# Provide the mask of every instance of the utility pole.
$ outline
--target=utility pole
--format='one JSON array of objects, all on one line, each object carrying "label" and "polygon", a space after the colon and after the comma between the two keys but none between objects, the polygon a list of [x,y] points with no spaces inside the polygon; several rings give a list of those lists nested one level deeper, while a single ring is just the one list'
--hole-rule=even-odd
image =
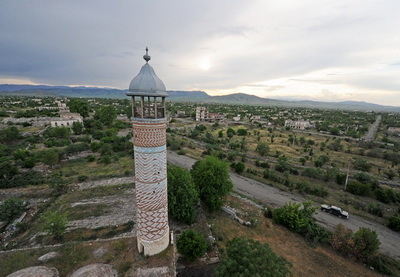
[{"label": "utility pole", "polygon": [[350,162],[349,162],[347,170],[346,178],[345,183],[344,190],[346,191],[347,186],[349,177],[349,174]]}]

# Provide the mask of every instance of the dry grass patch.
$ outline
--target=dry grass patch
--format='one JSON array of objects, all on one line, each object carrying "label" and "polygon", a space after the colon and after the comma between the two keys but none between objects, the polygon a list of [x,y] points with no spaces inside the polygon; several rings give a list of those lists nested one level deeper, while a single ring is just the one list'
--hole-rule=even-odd
[{"label": "dry grass patch", "polygon": [[[272,249],[279,255],[285,258],[293,264],[291,269],[295,276],[368,276],[382,276],[361,265],[351,261],[339,255],[327,248],[320,246],[314,248],[309,244],[299,235],[291,232],[282,226],[276,225],[269,219],[261,215],[258,218],[260,223],[255,228],[251,228],[243,226],[230,218],[223,212],[218,212],[209,217],[209,221],[220,248],[225,248],[227,242],[235,237],[245,237],[269,243]],[[260,209],[253,207],[244,201],[230,199],[229,202],[234,201],[239,201],[243,208],[242,211],[248,213],[253,210],[253,215]]]}]

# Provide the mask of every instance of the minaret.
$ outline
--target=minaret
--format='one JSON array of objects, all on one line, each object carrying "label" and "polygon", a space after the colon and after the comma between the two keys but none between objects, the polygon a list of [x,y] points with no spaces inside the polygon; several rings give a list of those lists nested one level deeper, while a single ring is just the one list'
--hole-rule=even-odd
[{"label": "minaret", "polygon": [[136,202],[137,212],[136,216],[137,222],[137,243],[139,252],[145,255],[154,255],[166,249],[169,242],[167,179],[166,136],[166,116],[165,99],[167,96],[166,89],[163,83],[156,75],[153,69],[149,64],[150,57],[146,47],[146,53],[143,57],[147,63],[142,67],[138,75],[130,82],[129,91],[125,94],[132,97],[132,115],[133,137],[135,170]]}]

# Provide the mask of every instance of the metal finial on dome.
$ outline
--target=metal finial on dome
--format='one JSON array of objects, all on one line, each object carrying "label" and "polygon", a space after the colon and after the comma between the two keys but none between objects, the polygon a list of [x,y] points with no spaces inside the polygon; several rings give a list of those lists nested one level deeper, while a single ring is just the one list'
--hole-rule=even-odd
[{"label": "metal finial on dome", "polygon": [[146,53],[143,57],[146,62],[148,62],[151,58],[152,57],[148,55],[148,49],[146,46]]}]

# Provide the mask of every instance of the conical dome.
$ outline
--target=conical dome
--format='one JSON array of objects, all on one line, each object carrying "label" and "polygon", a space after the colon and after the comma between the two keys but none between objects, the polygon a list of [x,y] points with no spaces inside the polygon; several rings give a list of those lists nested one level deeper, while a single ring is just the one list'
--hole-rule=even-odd
[{"label": "conical dome", "polygon": [[129,86],[129,92],[126,93],[126,95],[131,96],[161,96],[165,97],[169,95],[167,95],[165,86],[155,73],[153,68],[147,62],[152,58],[148,54],[148,50],[146,47],[146,54],[142,57],[146,60],[146,64],[142,66],[141,70],[137,76],[133,78]]}]

